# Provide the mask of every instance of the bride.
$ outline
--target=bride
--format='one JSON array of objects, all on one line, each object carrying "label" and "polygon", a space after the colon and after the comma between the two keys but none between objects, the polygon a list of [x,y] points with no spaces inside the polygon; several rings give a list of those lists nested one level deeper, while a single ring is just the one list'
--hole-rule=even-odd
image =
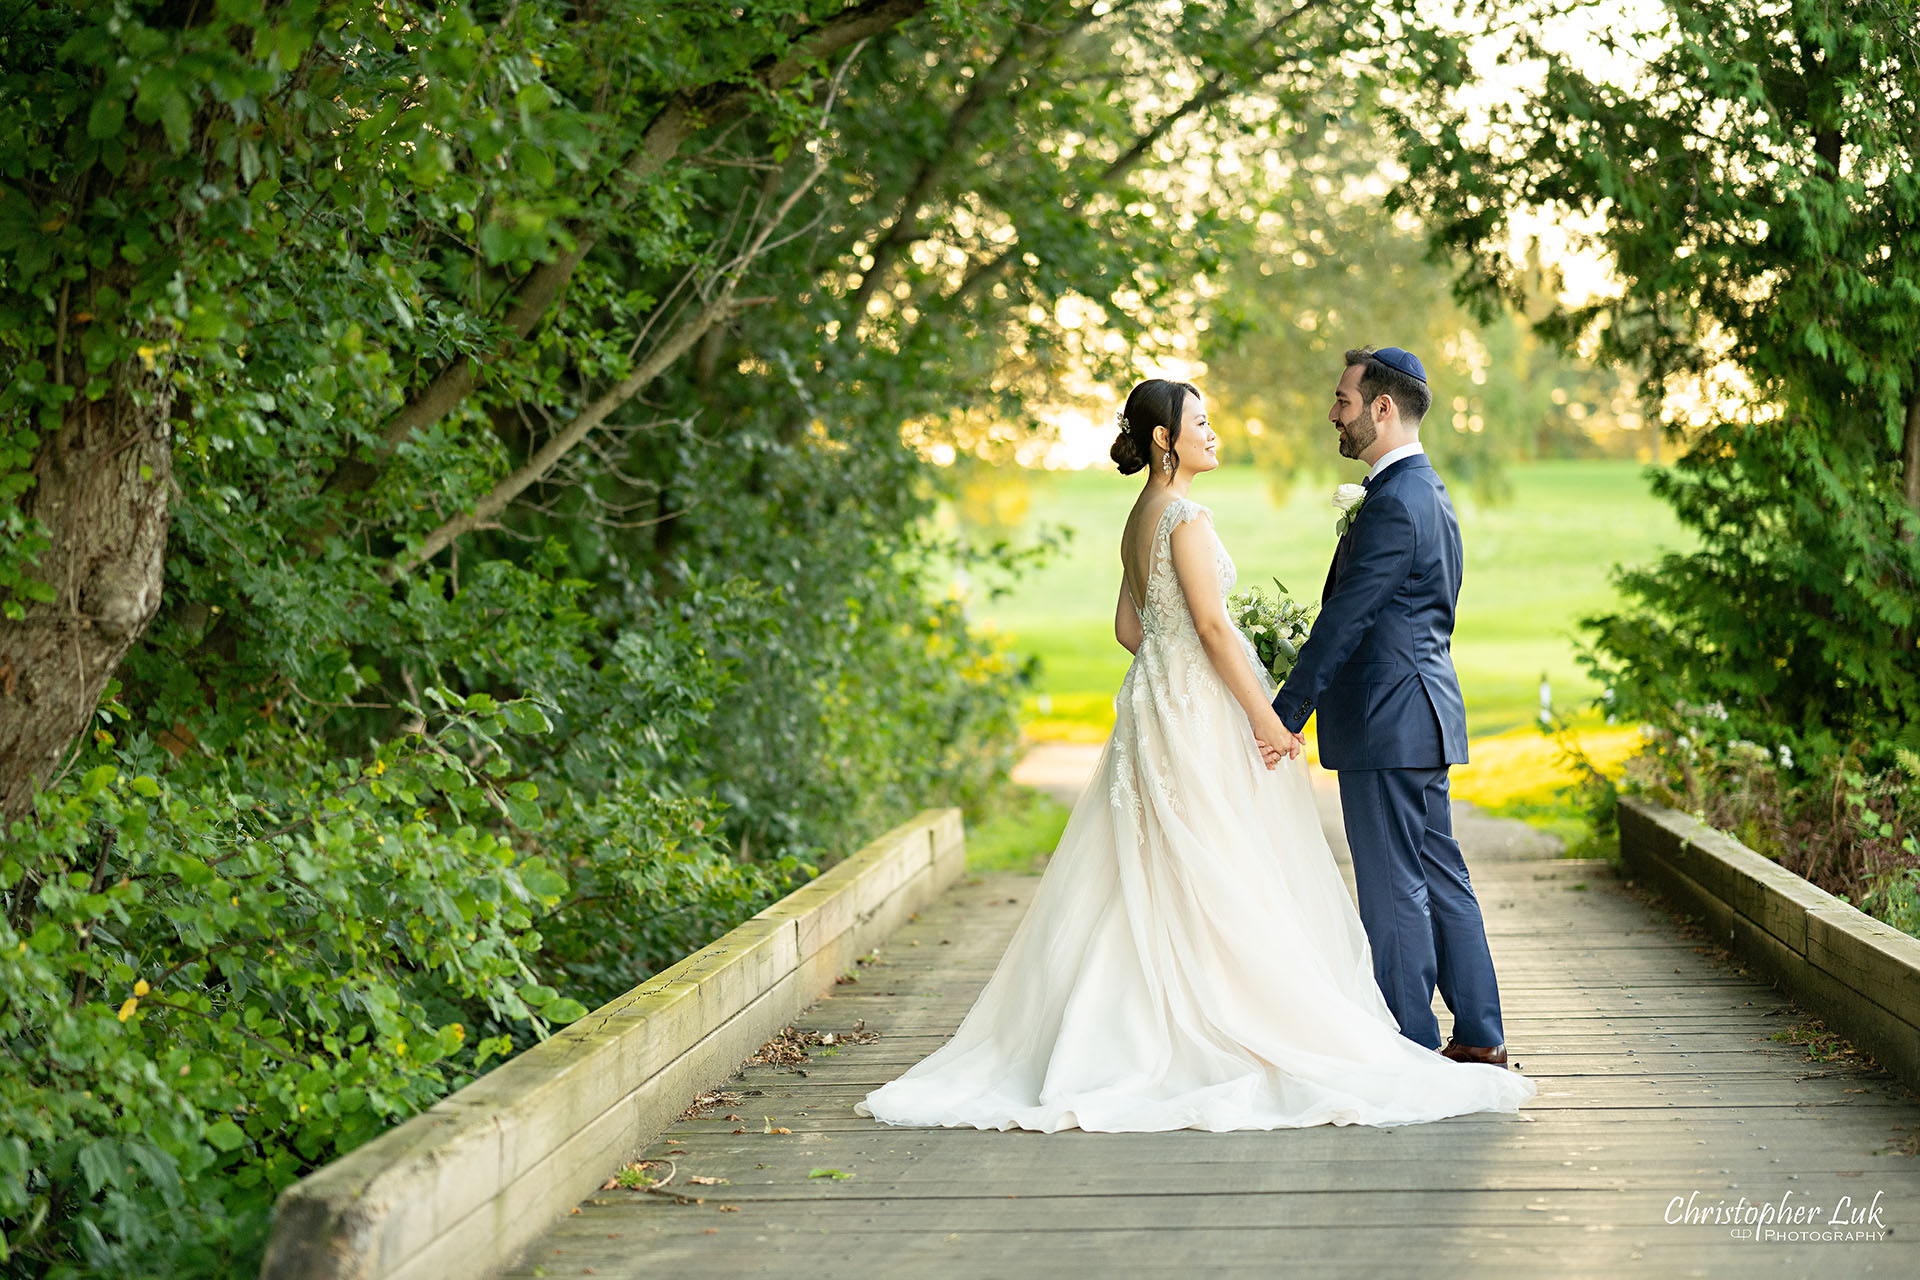
[{"label": "bride", "polygon": [[1273,685],[1224,609],[1236,573],[1205,508],[1186,497],[1195,477],[1219,466],[1203,400],[1192,385],[1153,379],[1133,388],[1112,453],[1123,475],[1148,467],[1148,478],[1123,530],[1116,636],[1135,656],[1115,698],[1116,725],[1004,958],[952,1039],[856,1106],[857,1112],[896,1125],[1108,1131],[1271,1129],[1326,1124],[1398,1125],[1481,1111],[1514,1111],[1537,1087],[1504,1067],[1454,1062],[1401,1036],[1374,979],[1366,935],[1322,833],[1299,745],[1270,707]]}]

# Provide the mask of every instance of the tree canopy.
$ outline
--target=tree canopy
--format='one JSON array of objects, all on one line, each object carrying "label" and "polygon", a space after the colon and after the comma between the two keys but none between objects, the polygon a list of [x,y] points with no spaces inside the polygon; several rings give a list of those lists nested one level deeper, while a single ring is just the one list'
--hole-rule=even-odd
[{"label": "tree canopy", "polygon": [[1467,289],[1486,299],[1514,292],[1518,268],[1508,227],[1517,209],[1544,209],[1592,226],[1591,241],[1612,262],[1618,292],[1547,316],[1545,330],[1570,345],[1589,340],[1604,357],[1643,372],[1650,413],[1692,426],[1687,453],[1654,483],[1701,538],[1700,550],[1626,573],[1620,581],[1634,608],[1596,621],[1596,653],[1621,713],[1670,723],[1678,706],[1718,704],[1728,737],[1862,745],[1885,764],[1896,741],[1920,750],[1920,270],[1909,248],[1920,223],[1920,48],[1909,3],[1795,0],[1787,5],[1666,0],[1643,30],[1618,22],[1596,37],[1614,69],[1602,72],[1580,46],[1556,50],[1527,5],[1496,5],[1512,32],[1509,56],[1542,69],[1541,94],[1474,107],[1437,95],[1403,117],[1402,142],[1413,178],[1404,199],[1434,220],[1440,242],[1470,259]]},{"label": "tree canopy", "polygon": [[[278,1188],[737,921],[815,867],[923,803],[977,798],[1010,761],[1017,665],[967,625],[929,566],[1004,554],[939,543],[927,518],[944,480],[905,439],[987,409],[1015,421],[1072,359],[1114,378],[1237,226],[1209,200],[1208,138],[1288,129],[1313,83],[1348,52],[1381,43],[1400,10],[1328,0],[1171,6],[1120,0],[769,0],[753,3],[119,3],[7,6],[0,18],[0,525],[0,898],[0,1034],[19,1069],[0,1078],[0,1234],[22,1274],[227,1274],[252,1265]],[[1061,324],[1066,299],[1100,308],[1098,329]]]}]

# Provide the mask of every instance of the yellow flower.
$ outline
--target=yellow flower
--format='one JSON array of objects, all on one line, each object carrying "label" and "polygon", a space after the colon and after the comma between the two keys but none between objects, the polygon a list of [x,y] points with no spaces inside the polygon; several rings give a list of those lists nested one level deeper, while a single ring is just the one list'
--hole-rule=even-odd
[{"label": "yellow flower", "polygon": [[136,981],[133,988],[135,997],[143,997],[148,994],[151,988],[148,982],[143,979]]},{"label": "yellow flower", "polygon": [[387,763],[383,760],[376,760],[366,771],[368,775],[376,777],[382,775],[387,769]]},{"label": "yellow flower", "polygon": [[118,1015],[118,1020],[123,1023],[127,1021],[137,1009],[138,999],[129,997],[121,1006]]}]

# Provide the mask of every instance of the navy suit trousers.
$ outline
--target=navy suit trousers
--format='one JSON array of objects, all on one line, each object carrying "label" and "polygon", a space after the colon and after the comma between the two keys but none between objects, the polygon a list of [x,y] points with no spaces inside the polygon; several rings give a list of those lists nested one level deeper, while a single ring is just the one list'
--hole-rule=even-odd
[{"label": "navy suit trousers", "polygon": [[1480,908],[1459,846],[1452,834],[1447,767],[1427,769],[1340,770],[1337,776],[1355,874],[1359,911],[1370,941],[1375,977],[1404,1036],[1429,1048],[1440,1048],[1439,1027],[1431,1006],[1436,985],[1454,1018],[1453,1037],[1463,1045],[1489,1047],[1504,1044],[1497,984]]}]

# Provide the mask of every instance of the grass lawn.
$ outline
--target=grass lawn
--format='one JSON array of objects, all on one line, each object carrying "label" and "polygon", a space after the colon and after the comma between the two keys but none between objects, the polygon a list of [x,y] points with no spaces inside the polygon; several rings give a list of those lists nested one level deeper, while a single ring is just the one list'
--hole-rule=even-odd
[{"label": "grass lawn", "polygon": [[[1463,684],[1471,737],[1503,734],[1534,721],[1542,674],[1563,712],[1576,712],[1598,692],[1575,662],[1573,638],[1581,616],[1608,608],[1616,599],[1606,577],[1616,563],[1641,563],[1686,541],[1670,510],[1649,496],[1638,463],[1610,460],[1541,462],[1512,470],[1512,500],[1495,506],[1455,493],[1467,559],[1452,653]],[[1075,530],[1069,547],[996,600],[975,603],[975,620],[1007,635],[1015,651],[1041,660],[1036,690],[1024,709],[1029,736],[1101,740],[1112,728],[1111,700],[1131,658],[1111,638],[1112,615],[1119,579],[1116,539],[1139,485],[1105,469],[1080,472],[1021,472],[1017,481],[1032,488],[1025,525],[1015,539],[1028,542],[1041,523]],[[1210,507],[1243,585],[1267,586],[1277,576],[1298,600],[1317,600],[1336,539],[1328,484],[1297,487],[1284,505],[1275,505],[1260,474],[1250,469],[1224,469],[1199,478],[1192,496]]]}]

